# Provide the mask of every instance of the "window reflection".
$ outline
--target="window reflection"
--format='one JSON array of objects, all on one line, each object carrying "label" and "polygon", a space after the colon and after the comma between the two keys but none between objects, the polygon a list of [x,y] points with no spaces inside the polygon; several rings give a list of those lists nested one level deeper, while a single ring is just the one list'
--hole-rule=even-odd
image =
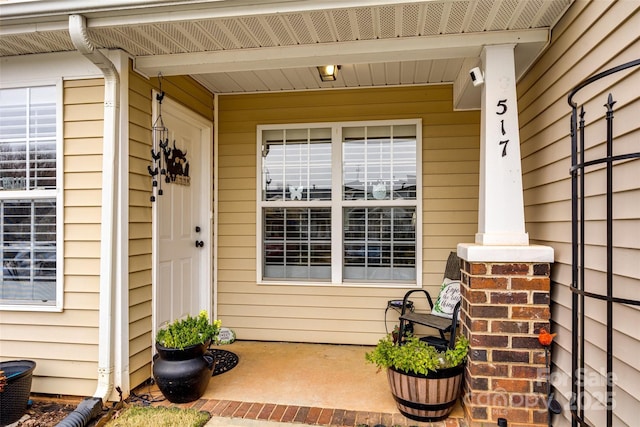
[{"label": "window reflection", "polygon": [[57,92],[55,86],[0,89],[0,237],[1,241],[0,262],[2,269],[0,285],[0,298],[5,303],[21,303],[54,304],[56,297],[57,248],[56,212],[57,208],[56,187],[57,181],[56,154],[56,104]]},{"label": "window reflection", "polygon": [[262,165],[263,173],[263,200],[290,200],[294,201],[331,200],[331,129],[323,129],[300,129],[267,131],[263,132],[263,161]]},{"label": "window reflection", "polygon": [[331,252],[331,213],[329,208],[266,208],[263,215],[264,219],[264,277],[269,278],[285,278],[316,279],[325,280],[330,278]]},{"label": "window reflection", "polygon": [[[327,282],[341,276],[343,282],[358,282],[389,281],[415,283],[417,278],[417,243],[416,226],[418,209],[417,192],[418,179],[417,123],[407,121],[400,124],[349,126],[338,124],[323,128],[291,129],[264,129],[261,134],[262,200],[260,204],[263,226],[263,279],[292,279]],[[332,241],[342,247],[341,251],[332,254]],[[343,225],[332,230],[332,217]],[[332,181],[343,184],[332,188]],[[342,155],[333,160],[332,153]]]},{"label": "window reflection", "polygon": [[415,208],[396,207],[388,208],[375,207],[371,208],[355,207],[344,209],[344,279],[367,279],[376,280],[389,279],[408,280],[415,279],[416,236],[415,229]]},{"label": "window reflection", "polygon": [[383,200],[416,199],[416,148],[415,125],[387,126],[353,127],[343,129],[343,200]]}]

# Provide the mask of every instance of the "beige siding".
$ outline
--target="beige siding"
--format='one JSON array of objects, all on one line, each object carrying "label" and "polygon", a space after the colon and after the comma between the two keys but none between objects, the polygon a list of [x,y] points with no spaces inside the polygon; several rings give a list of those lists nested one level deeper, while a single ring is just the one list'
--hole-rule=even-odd
[{"label": "beige siding", "polygon": [[[146,167],[150,165],[150,151],[152,140],[152,105],[155,101],[152,96],[152,89],[158,89],[158,78],[146,79],[130,69],[129,78],[129,238],[129,356],[130,384],[132,388],[140,384],[151,377],[152,343],[152,288],[151,284],[152,256],[152,206],[150,201],[151,189],[151,180]],[[189,77],[163,77],[162,88],[166,95],[213,121],[213,95]]]},{"label": "beige siding", "polygon": [[64,180],[64,263],[59,267],[64,269],[64,311],[60,313],[22,312],[2,312],[0,322],[1,356],[8,359],[28,358],[36,361],[37,365],[32,388],[35,393],[78,395],[92,395],[96,386],[98,347],[97,343],[98,331],[100,233],[102,127],[104,86],[102,79],[64,81],[63,99],[64,141],[63,152]]},{"label": "beige siding", "polygon": [[[101,210],[103,109],[104,87],[102,79],[64,81],[63,135],[64,195],[64,274],[64,309],[62,313],[25,312],[0,312],[0,357],[7,359],[29,358],[37,362],[32,391],[36,393],[71,395],[93,395],[97,382]],[[152,91],[158,79],[147,80],[130,71],[129,111],[130,119],[129,129],[130,173],[129,283],[130,383],[133,388],[151,376],[151,205],[150,201],[151,181],[146,168],[150,164]],[[163,88],[166,93],[211,120],[213,116],[213,96],[187,76],[164,79]]]},{"label": "beige siding", "polygon": [[[570,149],[568,92],[583,79],[604,70],[638,58],[639,51],[640,3],[633,1],[577,1],[554,29],[551,45],[518,85],[527,229],[533,242],[554,247],[556,261],[552,268],[553,292],[552,319],[558,345],[554,347],[554,371],[559,374],[556,384],[559,393],[556,397],[566,406],[571,392],[571,293],[568,287],[571,282],[571,218]],[[604,154],[605,123],[604,119],[606,96],[610,91],[616,99],[615,140],[616,153],[639,151],[640,69],[632,72],[620,73],[581,91],[575,100],[585,104],[588,136],[587,145],[592,153]],[[638,299],[640,280],[638,261],[640,257],[640,166],[638,161],[616,167],[614,174],[614,216],[614,283],[616,296]],[[637,409],[640,405],[640,366],[637,361],[640,350],[640,309],[616,305],[614,315],[614,345],[615,399],[614,425],[637,425]],[[586,237],[586,281],[588,291],[603,293],[606,264],[605,245],[604,174],[602,170],[590,173],[586,179],[588,187]],[[597,393],[605,392],[604,387],[592,383],[605,380],[599,375],[590,375],[595,372],[606,371],[605,306],[600,302],[588,302],[586,309],[585,334],[587,342],[586,364],[592,384],[589,388]],[[605,425],[604,411],[598,408],[598,395],[587,395],[588,408],[585,412],[592,425]],[[564,419],[555,421],[554,426],[569,425],[567,409],[563,415]]]},{"label": "beige siding", "polygon": [[132,388],[139,384],[151,376],[150,364],[152,355],[149,335],[152,327],[151,309],[152,290],[151,286],[152,250],[151,233],[151,203],[149,199],[151,188],[151,181],[146,169],[149,163],[149,151],[151,147],[152,103],[152,87],[149,81],[135,72],[129,72],[129,79],[129,361],[130,383]]},{"label": "beige siding", "polygon": [[460,242],[472,242],[477,228],[478,163],[479,155],[479,112],[452,112],[452,90],[450,86],[421,87],[246,95],[219,96],[218,246],[218,308],[223,324],[234,329],[240,339],[277,340],[312,342],[373,344],[385,333],[384,312],[388,300],[402,297],[407,289],[393,288],[298,286],[256,285],[256,126],[261,124],[422,118],[423,178],[423,284],[435,293],[442,280],[445,262],[449,252]]}]

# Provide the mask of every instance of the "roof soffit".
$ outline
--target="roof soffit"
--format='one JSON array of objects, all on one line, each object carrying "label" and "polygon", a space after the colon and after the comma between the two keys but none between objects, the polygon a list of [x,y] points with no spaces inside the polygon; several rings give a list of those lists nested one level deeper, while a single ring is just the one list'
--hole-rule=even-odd
[{"label": "roof soffit", "polygon": [[548,30],[535,30],[445,35],[425,37],[412,37],[378,40],[369,40],[274,47],[163,55],[140,56],[136,58],[136,67],[144,73],[153,74],[160,72],[166,75],[173,75],[190,73],[199,74],[210,72],[228,72],[307,67],[314,67],[329,63],[338,64],[358,64],[462,58],[479,56],[483,45],[546,43],[548,39]]},{"label": "roof soffit", "polygon": [[[288,1],[226,0],[162,1],[128,0],[85,0],[81,10],[87,17],[90,37],[98,48],[123,49],[136,59],[137,67],[147,74],[192,74],[214,92],[224,93],[263,90],[288,90],[402,84],[452,83],[468,72],[466,65],[477,61],[483,44],[516,43],[517,70],[521,72],[528,67],[547,42],[549,30],[566,10],[572,0],[408,0],[400,2],[376,0]],[[52,0],[46,2],[27,2],[22,6],[34,8],[40,3],[51,7],[28,16],[18,14],[18,6],[9,10],[6,4],[0,6],[0,56],[73,50],[68,34],[66,15],[74,1]],[[314,67],[326,63],[342,64],[344,79],[328,86],[318,80]]]}]

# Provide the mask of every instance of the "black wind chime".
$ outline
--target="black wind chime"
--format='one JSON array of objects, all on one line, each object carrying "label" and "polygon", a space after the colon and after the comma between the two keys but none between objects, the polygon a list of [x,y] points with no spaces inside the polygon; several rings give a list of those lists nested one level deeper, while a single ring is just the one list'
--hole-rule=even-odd
[{"label": "black wind chime", "polygon": [[159,93],[155,96],[158,103],[158,115],[152,127],[152,144],[151,153],[153,166],[148,165],[148,171],[152,178],[152,182],[153,192],[150,198],[152,202],[156,202],[156,194],[159,196],[163,195],[162,184],[163,176],[166,183],[170,182],[167,172],[166,160],[171,151],[169,147],[169,130],[164,124],[162,116],[162,104],[165,94],[162,90],[162,76],[159,74]]}]

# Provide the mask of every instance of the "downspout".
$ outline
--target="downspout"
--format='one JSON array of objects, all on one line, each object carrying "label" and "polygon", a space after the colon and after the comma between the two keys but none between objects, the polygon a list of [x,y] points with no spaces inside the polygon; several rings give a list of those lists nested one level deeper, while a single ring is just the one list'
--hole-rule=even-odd
[{"label": "downspout", "polygon": [[69,32],[75,48],[102,71],[105,82],[102,181],[101,239],[99,302],[98,382],[94,397],[106,401],[112,393],[114,386],[114,332],[113,319],[115,295],[115,248],[117,235],[116,218],[116,189],[117,169],[116,158],[119,147],[118,135],[119,101],[119,74],[113,63],[101,52],[97,50],[88,37],[85,16],[75,14],[69,16]]}]

